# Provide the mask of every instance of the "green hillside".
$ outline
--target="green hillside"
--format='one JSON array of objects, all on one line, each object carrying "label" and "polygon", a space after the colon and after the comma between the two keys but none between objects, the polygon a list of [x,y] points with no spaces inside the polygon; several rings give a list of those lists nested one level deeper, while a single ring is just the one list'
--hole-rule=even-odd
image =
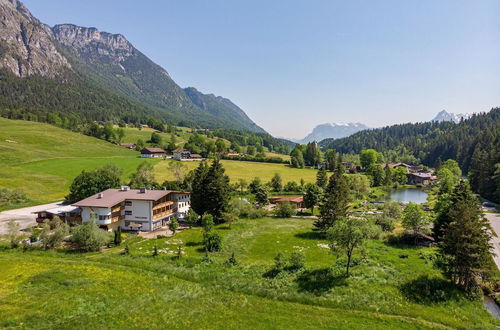
[{"label": "green hillside", "polygon": [[[33,205],[61,200],[67,194],[70,183],[82,170],[90,170],[108,163],[112,163],[124,169],[124,183],[141,162],[145,161],[154,163],[157,181],[172,180],[173,176],[169,169],[169,163],[175,160],[145,159],[139,158],[139,153],[101,140],[47,124],[27,121],[0,118],[0,157],[4,166],[0,166],[0,188],[20,188],[25,192],[30,200],[28,204]],[[294,180],[298,183],[302,177],[307,183],[315,180],[316,171],[309,169],[294,169],[282,164],[230,161],[223,161],[227,173],[234,183],[240,178],[249,181],[258,175],[264,182],[270,180],[275,173],[280,173],[285,182]],[[151,137],[152,129],[146,129],[126,128],[124,142],[136,142],[138,138],[146,141]],[[186,142],[191,134],[187,129],[181,129],[176,138],[179,146]],[[185,173],[197,166],[198,162],[185,162]],[[166,133],[159,133],[163,138],[168,140],[171,136]],[[12,205],[9,207],[19,207],[25,205]]]}]

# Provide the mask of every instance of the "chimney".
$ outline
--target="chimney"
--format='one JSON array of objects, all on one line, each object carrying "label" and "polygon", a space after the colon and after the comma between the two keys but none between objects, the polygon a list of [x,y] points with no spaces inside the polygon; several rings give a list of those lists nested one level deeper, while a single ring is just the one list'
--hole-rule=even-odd
[{"label": "chimney", "polygon": [[146,192],[146,188],[140,188],[140,193],[145,193]]},{"label": "chimney", "polygon": [[104,196],[104,194],[103,193],[99,193],[97,197],[98,199],[102,199]]}]

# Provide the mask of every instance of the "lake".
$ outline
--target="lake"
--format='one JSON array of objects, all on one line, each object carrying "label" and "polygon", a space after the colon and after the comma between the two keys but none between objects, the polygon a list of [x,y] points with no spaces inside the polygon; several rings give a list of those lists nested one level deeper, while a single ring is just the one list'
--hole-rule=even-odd
[{"label": "lake", "polygon": [[428,193],[420,189],[412,188],[403,188],[401,189],[395,189],[390,192],[387,200],[393,200],[401,202],[406,204],[407,203],[412,202],[417,204],[421,204],[427,202]]}]

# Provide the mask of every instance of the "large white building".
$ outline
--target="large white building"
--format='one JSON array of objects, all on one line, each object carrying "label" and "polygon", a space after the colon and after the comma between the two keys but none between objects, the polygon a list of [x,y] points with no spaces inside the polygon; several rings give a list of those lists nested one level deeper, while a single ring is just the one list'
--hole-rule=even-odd
[{"label": "large white building", "polygon": [[102,227],[108,229],[115,229],[119,227],[126,230],[152,231],[168,224],[172,217],[183,218],[189,210],[190,206],[190,194],[185,192],[162,190],[131,189],[124,185],[121,189],[109,189],[89,197],[72,205],[81,209],[81,218],[84,223],[93,220]]}]

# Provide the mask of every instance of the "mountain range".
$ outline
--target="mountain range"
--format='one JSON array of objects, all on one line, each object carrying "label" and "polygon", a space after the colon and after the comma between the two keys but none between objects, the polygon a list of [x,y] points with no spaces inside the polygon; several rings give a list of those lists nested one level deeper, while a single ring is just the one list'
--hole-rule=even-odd
[{"label": "mountain range", "polygon": [[316,126],[307,136],[302,139],[293,141],[302,144],[308,143],[314,141],[318,142],[330,138],[334,139],[346,137],[351,135],[362,130],[369,129],[369,127],[364,124],[360,123],[324,123]]},{"label": "mountain range", "polygon": [[447,112],[446,110],[442,110],[431,120],[435,122],[450,121],[457,123],[458,123],[463,119],[467,119],[471,117],[473,113],[458,114]]},{"label": "mountain range", "polygon": [[42,120],[50,113],[69,120],[82,117],[86,119],[103,121],[110,120],[122,120],[130,122],[145,122],[150,116],[173,124],[196,127],[237,129],[260,133],[266,132],[251,120],[245,112],[228,99],[210,94],[204,94],[192,87],[184,89],[177,85],[166,70],[152,61],[129,42],[123,35],[102,32],[95,28],[64,24],[51,27],[41,22],[18,0],[0,0],[0,101],[1,115],[23,119]]}]

